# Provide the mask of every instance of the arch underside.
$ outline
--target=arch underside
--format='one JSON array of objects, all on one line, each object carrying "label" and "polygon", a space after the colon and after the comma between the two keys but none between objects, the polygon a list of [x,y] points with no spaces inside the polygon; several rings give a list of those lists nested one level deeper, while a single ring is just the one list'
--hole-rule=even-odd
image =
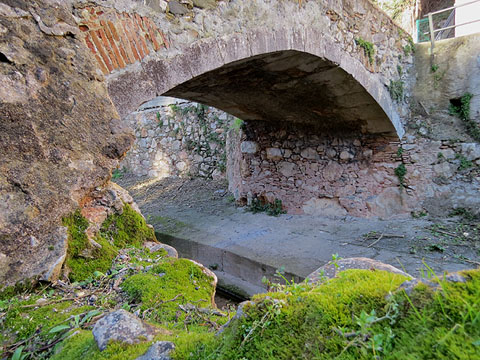
[{"label": "arch underside", "polygon": [[293,50],[286,50],[259,55],[230,63],[195,77],[167,91],[163,95],[186,99],[206,104],[223,110],[246,121],[260,120],[264,121],[301,123],[315,126],[319,131],[333,133],[377,133],[396,134],[395,127],[380,105],[356,79],[345,71],[337,64],[323,58],[304,52]]}]

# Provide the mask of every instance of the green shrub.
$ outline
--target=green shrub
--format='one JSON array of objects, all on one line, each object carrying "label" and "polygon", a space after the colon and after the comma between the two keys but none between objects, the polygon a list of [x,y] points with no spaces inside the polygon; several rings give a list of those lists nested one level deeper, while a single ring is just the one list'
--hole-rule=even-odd
[{"label": "green shrub", "polygon": [[356,38],[358,39],[355,39],[356,44],[361,47],[364,51],[365,56],[368,58],[370,64],[373,64],[375,51],[373,43],[367,41],[361,38]]},{"label": "green shrub", "polygon": [[405,178],[405,176],[407,172],[407,170],[404,164],[402,163],[397,168],[396,167],[394,172],[398,179],[401,187],[405,187],[405,182],[404,184]]}]

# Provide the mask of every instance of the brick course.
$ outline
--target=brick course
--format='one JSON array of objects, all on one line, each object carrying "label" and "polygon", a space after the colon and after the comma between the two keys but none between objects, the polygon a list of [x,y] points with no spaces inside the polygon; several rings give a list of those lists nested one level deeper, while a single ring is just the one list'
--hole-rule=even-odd
[{"label": "brick course", "polygon": [[125,12],[121,13],[111,9],[104,9],[100,7],[85,7],[79,11],[81,20],[79,24],[79,28],[83,34],[85,43],[95,57],[97,61],[99,69],[106,75],[117,69],[123,69],[128,65],[140,61],[152,52],[156,52],[169,47],[165,34],[159,29],[151,19],[134,14],[129,14]]}]

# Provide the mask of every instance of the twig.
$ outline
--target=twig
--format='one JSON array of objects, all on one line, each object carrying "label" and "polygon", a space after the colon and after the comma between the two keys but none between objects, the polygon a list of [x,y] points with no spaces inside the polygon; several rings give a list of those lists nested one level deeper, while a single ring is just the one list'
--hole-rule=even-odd
[{"label": "twig", "polygon": [[[51,343],[44,346],[38,349],[35,349],[35,352],[41,352],[46,350],[54,346],[58,343],[64,340],[65,339],[61,336]],[[65,333],[71,330],[72,329],[68,329]]]},{"label": "twig", "polygon": [[348,339],[351,338],[353,338],[359,335],[361,334],[358,332],[351,332],[345,333],[343,332],[339,329],[334,327],[332,330],[339,335]]},{"label": "twig", "polygon": [[384,236],[383,232],[378,239],[371,243],[371,244],[366,247],[369,248],[373,246],[379,242]]},{"label": "twig", "polygon": [[480,267],[480,262],[478,262],[473,260],[465,259],[460,259],[463,261],[477,265],[479,265]]},{"label": "twig", "polygon": [[184,185],[189,181],[187,180],[183,182],[182,183],[179,187],[178,185],[177,189],[174,191],[176,191],[175,195],[171,198],[174,199],[178,196],[179,192]]},{"label": "twig", "polygon": [[35,331],[33,335],[32,335],[28,338],[19,342],[18,342],[6,347],[7,350],[6,351],[10,353],[12,353],[20,346],[30,341],[31,340],[40,333],[40,332],[42,328],[40,325]]},{"label": "twig", "polygon": [[161,300],[160,302],[156,303],[156,305],[160,305],[171,302],[175,301],[175,300],[181,296],[181,297],[185,298],[183,294],[179,294],[177,295],[173,298],[168,300]]},{"label": "twig", "polygon": [[439,233],[453,237],[456,237],[460,235],[458,235],[444,231],[436,229],[429,229],[433,232],[435,232]]},{"label": "twig", "polygon": [[81,299],[92,295],[100,291],[100,289],[98,289],[90,293],[74,297],[70,297],[61,299],[54,300],[41,304],[31,304],[22,306],[19,308],[29,308],[42,307],[62,302]]},{"label": "twig", "polygon": [[388,234],[383,234],[383,237],[386,238],[386,237],[393,238],[405,238],[405,235]]}]

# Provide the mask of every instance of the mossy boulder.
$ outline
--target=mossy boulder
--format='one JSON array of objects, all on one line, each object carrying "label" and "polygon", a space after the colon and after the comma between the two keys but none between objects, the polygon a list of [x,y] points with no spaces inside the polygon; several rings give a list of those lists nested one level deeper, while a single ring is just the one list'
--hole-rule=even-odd
[{"label": "mossy boulder", "polygon": [[373,359],[480,359],[480,269],[460,273],[465,282],[453,282],[446,279],[433,278],[430,283],[418,282],[408,295],[403,288],[396,291],[406,278],[401,275],[375,270],[348,270],[319,285],[297,284],[286,286],[282,291],[255,296],[253,302],[243,307],[244,315],[233,321],[219,337],[204,345],[204,350],[186,358],[194,359]]},{"label": "mossy boulder", "polygon": [[100,230],[96,235],[94,241],[88,237],[87,230],[89,227],[89,221],[83,217],[79,209],[68,217],[64,218],[63,223],[68,228],[68,247],[66,259],[64,267],[66,273],[71,281],[82,281],[92,276],[96,271],[102,273],[106,272],[111,266],[113,260],[117,254],[119,249],[127,247],[141,247],[143,243],[147,242],[156,241],[154,230],[148,226],[142,215],[133,209],[131,205],[124,204],[122,211],[114,213],[108,216],[101,226]]}]

